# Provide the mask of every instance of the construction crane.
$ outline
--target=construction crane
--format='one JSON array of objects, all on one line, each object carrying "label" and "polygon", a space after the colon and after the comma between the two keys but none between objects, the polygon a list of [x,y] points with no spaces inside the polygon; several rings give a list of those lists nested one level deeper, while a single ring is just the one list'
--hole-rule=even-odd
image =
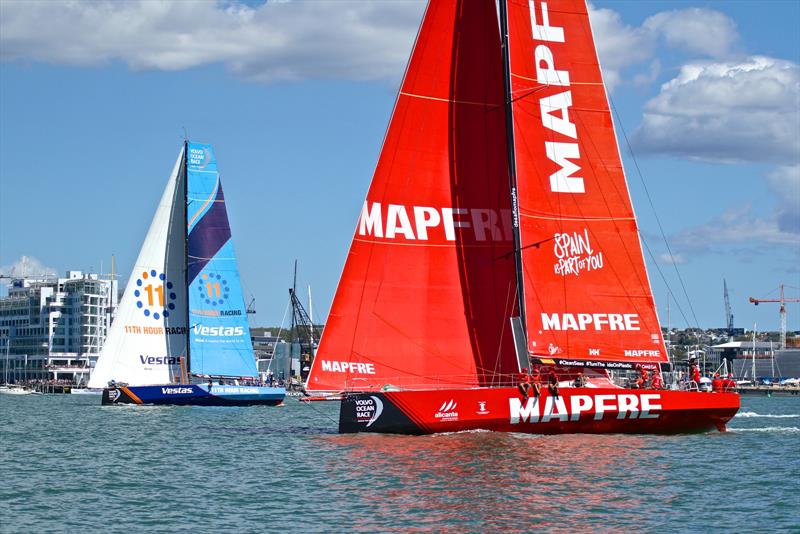
[{"label": "construction crane", "polygon": [[733,335],[734,321],[734,317],[731,308],[730,304],[728,291],[727,284],[725,279],[723,279],[724,289],[724,299],[726,322],[726,326],[729,337]]},{"label": "construction crane", "polygon": [[294,278],[293,287],[289,289],[292,311],[292,320],[290,332],[293,334],[294,340],[300,346],[300,360],[301,376],[302,380],[306,381],[316,351],[317,343],[314,338],[315,332],[313,323],[309,315],[300,301],[296,293],[297,271],[297,260],[295,260],[294,271]]},{"label": "construction crane", "polygon": [[800,302],[800,298],[785,298],[784,286],[782,283],[779,287],[780,293],[780,299],[770,299],[749,297],[749,301],[755,305],[759,305],[760,303],[773,302],[780,303],[780,348],[785,350],[786,346],[787,320],[786,307],[786,302]]}]

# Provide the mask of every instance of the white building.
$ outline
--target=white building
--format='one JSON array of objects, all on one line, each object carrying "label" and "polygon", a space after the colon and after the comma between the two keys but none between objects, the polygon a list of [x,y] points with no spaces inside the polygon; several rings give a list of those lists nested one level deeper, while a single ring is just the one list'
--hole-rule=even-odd
[{"label": "white building", "polygon": [[8,289],[8,296],[0,298],[0,381],[18,382],[28,380],[64,380],[80,384],[88,380],[89,369],[93,367],[107,334],[118,300],[118,280],[101,279],[98,274],[85,274],[80,271],[68,271],[65,278],[25,278],[13,279]]}]

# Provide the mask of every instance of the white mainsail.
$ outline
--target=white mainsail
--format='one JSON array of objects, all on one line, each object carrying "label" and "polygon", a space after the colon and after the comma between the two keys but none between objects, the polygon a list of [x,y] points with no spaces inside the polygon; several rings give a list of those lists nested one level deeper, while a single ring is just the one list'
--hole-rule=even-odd
[{"label": "white mainsail", "polygon": [[88,384],[89,388],[103,388],[112,380],[133,385],[148,385],[169,383],[179,367],[179,357],[185,354],[186,332],[185,245],[185,203],[183,191],[183,154],[182,150],[175,164],[130,277],[116,316]]}]

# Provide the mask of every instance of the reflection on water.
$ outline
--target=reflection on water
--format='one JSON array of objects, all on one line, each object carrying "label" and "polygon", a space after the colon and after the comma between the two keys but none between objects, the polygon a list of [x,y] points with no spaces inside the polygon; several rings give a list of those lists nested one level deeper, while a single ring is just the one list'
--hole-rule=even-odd
[{"label": "reflection on water", "polygon": [[649,494],[639,490],[631,493],[627,479],[648,479],[657,485],[665,478],[658,466],[662,454],[648,445],[650,438],[638,436],[535,436],[481,432],[467,432],[414,438],[400,436],[352,435],[324,438],[328,446],[347,449],[343,458],[331,458],[327,468],[341,473],[346,481],[343,488],[371,512],[365,527],[378,527],[402,509],[415,519],[408,526],[429,527],[444,524],[482,524],[507,529],[527,530],[533,525],[563,528],[615,516],[608,526],[634,524]]},{"label": "reflection on water", "polygon": [[731,433],[678,436],[580,435],[551,436],[470,432],[431,436],[337,435],[338,404],[324,403],[308,406],[290,400],[284,408],[99,407],[99,399],[64,396],[0,398],[0,532],[20,532],[77,530],[180,531],[297,531],[388,530],[529,531],[537,527],[569,531],[697,531],[699,517],[703,524],[738,532],[747,524],[789,529],[800,523],[797,513],[798,478],[789,474],[800,472],[797,450],[797,418],[772,416],[799,414],[797,399],[743,399],[743,412],[761,415],[734,419]]}]

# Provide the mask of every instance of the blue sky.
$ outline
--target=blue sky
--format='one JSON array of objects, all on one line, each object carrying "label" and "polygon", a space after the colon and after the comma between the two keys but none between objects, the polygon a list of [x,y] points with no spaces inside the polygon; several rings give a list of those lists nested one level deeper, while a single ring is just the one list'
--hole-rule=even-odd
[{"label": "blue sky", "polygon": [[[154,2],[4,2],[0,3],[0,269],[7,272],[25,256],[42,270],[108,270],[112,253],[123,278],[129,274],[186,129],[193,140],[214,144],[221,169],[245,291],[257,299],[256,325],[280,324],[286,305],[294,258],[300,261],[300,285],[312,285],[316,317],[327,313],[377,157],[398,86],[424,5],[417,2]],[[792,297],[800,294],[800,2],[653,2],[598,0],[592,4],[592,20],[610,93],[636,158],[634,163],[624,138],[620,146],[642,232],[655,260],[646,258],[662,323],[666,323],[667,294],[671,291],[671,325],[723,326],[722,279],[727,279],[737,326],[778,329],[777,305],[751,306],[747,296],[768,297],[783,282]],[[789,329],[800,330],[800,305],[789,307]],[[674,254],[669,259],[645,186]]]}]

